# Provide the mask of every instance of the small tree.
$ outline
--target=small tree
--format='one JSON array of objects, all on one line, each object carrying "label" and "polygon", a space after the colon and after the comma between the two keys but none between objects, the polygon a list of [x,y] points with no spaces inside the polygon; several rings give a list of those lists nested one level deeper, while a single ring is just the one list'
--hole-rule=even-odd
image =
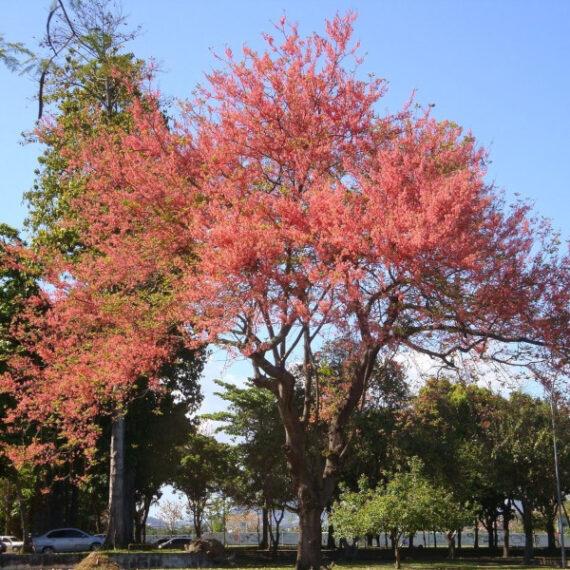
[{"label": "small tree", "polygon": [[422,464],[416,457],[409,461],[409,471],[400,470],[392,477],[385,487],[379,487],[374,490],[367,489],[365,481],[361,479],[359,492],[342,493],[338,502],[336,502],[331,516],[338,535],[346,539],[369,534],[389,533],[394,547],[396,568],[401,568],[400,543],[402,536],[428,529],[441,530],[458,527],[471,519],[472,514],[465,510],[459,510],[455,499],[443,490],[432,485],[422,473]]},{"label": "small tree", "polygon": [[177,523],[183,520],[183,515],[184,509],[182,504],[174,500],[167,499],[162,501],[158,512],[158,515],[162,521],[166,523],[168,531],[171,535],[175,534],[176,527]]},{"label": "small tree", "polygon": [[223,492],[233,476],[235,460],[232,448],[227,444],[219,442],[213,437],[200,434],[192,434],[183,449],[181,462],[173,480],[174,487],[186,495],[188,502],[188,510],[192,513],[195,532],[199,538],[202,534],[208,503],[215,494]]}]

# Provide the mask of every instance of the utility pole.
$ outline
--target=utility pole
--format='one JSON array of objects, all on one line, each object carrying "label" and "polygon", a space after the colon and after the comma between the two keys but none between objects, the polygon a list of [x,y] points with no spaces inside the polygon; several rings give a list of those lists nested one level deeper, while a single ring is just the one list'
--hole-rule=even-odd
[{"label": "utility pole", "polygon": [[562,509],[563,507],[561,489],[558,461],[555,414],[556,410],[554,400],[554,390],[550,390],[550,405],[552,425],[553,446],[554,454],[555,471],[557,490],[558,512],[558,520],[561,554],[561,562],[562,568],[566,568],[566,559],[564,537],[564,531],[562,517]]}]

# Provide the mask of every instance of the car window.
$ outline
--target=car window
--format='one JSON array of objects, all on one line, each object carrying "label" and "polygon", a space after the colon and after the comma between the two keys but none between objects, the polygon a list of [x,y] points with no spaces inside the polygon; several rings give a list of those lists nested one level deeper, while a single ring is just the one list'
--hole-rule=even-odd
[{"label": "car window", "polygon": [[65,535],[66,537],[71,538],[84,538],[88,535],[78,530],[72,529],[68,529],[66,534]]},{"label": "car window", "polygon": [[66,531],[67,530],[56,530],[51,532],[46,535],[49,538],[62,538],[67,536]]}]

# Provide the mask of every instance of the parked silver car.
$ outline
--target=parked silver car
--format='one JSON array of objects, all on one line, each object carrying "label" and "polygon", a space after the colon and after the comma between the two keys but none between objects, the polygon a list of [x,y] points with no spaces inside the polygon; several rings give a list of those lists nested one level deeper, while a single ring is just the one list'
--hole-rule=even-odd
[{"label": "parked silver car", "polygon": [[43,553],[60,552],[68,552],[94,550],[100,549],[103,543],[102,538],[88,534],[81,530],[73,528],[63,528],[51,530],[42,535],[32,539],[34,551]]},{"label": "parked silver car", "polygon": [[4,536],[0,536],[0,543],[4,544],[6,548],[5,549],[6,552],[18,552],[23,545],[23,541],[13,536],[2,535]]}]

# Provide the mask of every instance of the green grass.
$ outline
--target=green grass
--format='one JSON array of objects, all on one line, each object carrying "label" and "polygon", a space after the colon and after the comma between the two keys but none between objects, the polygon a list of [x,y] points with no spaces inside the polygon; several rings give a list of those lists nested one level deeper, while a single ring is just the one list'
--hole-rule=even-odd
[{"label": "green grass", "polygon": [[[451,561],[442,559],[422,561],[403,560],[401,564],[402,570],[535,570],[548,568],[549,566],[524,565],[521,560],[482,559],[477,560],[461,559]],[[384,560],[386,561],[335,562],[323,567],[332,570],[390,570],[394,568],[394,560]],[[295,565],[291,563],[287,564],[255,563],[241,566],[238,561],[238,565],[231,566],[232,570],[250,570],[254,568],[261,568],[265,570],[291,570]],[[554,567],[556,563],[554,560],[550,567]]]}]

